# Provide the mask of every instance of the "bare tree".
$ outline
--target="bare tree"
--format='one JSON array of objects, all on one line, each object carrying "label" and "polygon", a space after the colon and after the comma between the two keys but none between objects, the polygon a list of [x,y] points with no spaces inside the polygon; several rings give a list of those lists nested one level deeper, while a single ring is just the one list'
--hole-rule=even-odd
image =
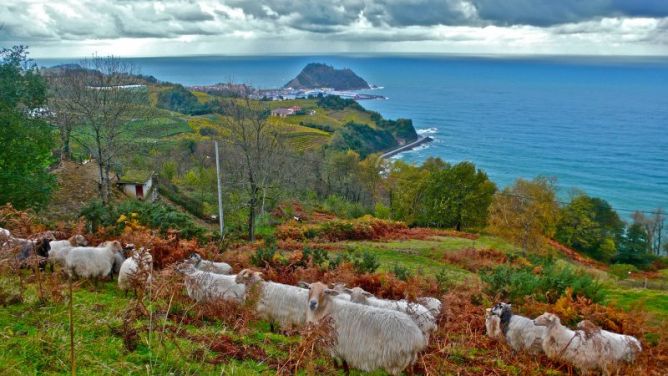
[{"label": "bare tree", "polygon": [[284,156],[281,150],[281,142],[279,133],[268,122],[269,111],[259,103],[246,98],[230,100],[222,105],[225,116],[223,121],[230,134],[230,143],[236,156],[233,161],[227,161],[227,166],[236,166],[236,171],[228,171],[236,176],[248,197],[248,237],[250,241],[255,241],[255,229],[258,210],[263,207],[263,202],[268,192],[280,178],[282,168],[284,164]]},{"label": "bare tree", "polygon": [[76,116],[76,113],[70,112],[66,103],[66,99],[69,95],[70,88],[67,84],[69,81],[66,76],[74,73],[68,69],[58,74],[53,74],[46,77],[49,85],[50,93],[48,101],[49,113],[49,122],[58,128],[61,142],[61,149],[60,156],[61,160],[71,160],[72,155],[70,146],[71,136],[75,126],[79,121]]},{"label": "bare tree", "polygon": [[64,119],[76,119],[80,126],[77,132],[72,133],[70,127],[69,136],[83,146],[88,153],[95,159],[99,167],[100,197],[105,204],[109,202],[111,187],[110,173],[113,166],[117,165],[119,157],[131,147],[133,140],[129,137],[130,123],[147,118],[151,110],[147,103],[147,94],[141,78],[137,76],[133,66],[115,57],[95,57],[84,60],[80,63],[81,68],[74,69],[63,75],[56,92],[56,101]]},{"label": "bare tree", "polygon": [[644,228],[647,233],[649,250],[656,255],[660,257],[662,250],[662,245],[663,241],[662,236],[663,230],[665,223],[665,211],[661,208],[656,208],[649,217],[638,211],[634,212],[632,215],[634,222],[640,224]]}]

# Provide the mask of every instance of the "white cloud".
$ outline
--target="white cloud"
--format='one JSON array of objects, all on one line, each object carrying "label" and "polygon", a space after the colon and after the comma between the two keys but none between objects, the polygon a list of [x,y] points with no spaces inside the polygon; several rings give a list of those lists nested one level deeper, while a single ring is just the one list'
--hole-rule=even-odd
[{"label": "white cloud", "polygon": [[630,0],[561,0],[553,2],[538,0],[360,0],[323,1],[319,0],[224,0],[168,0],[164,1],[64,0],[57,2],[34,0],[5,0],[0,6],[0,45],[29,44],[34,56],[84,56],[92,53],[137,56],[226,53],[231,54],[371,52],[411,52],[596,54],[668,54],[668,1],[646,0],[641,7]]}]

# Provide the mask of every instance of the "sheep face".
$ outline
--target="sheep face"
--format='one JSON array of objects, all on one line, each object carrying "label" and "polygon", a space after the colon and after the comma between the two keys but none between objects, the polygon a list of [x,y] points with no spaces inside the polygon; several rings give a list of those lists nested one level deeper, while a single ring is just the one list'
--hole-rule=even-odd
[{"label": "sheep face", "polygon": [[50,246],[50,242],[46,237],[41,239],[35,243],[35,251],[37,255],[44,257],[48,257],[48,253],[51,248]]},{"label": "sheep face", "polygon": [[549,327],[560,324],[560,320],[559,317],[551,313],[546,312],[535,319],[534,320],[534,324],[537,326],[542,326]]},{"label": "sheep face", "polygon": [[192,263],[186,262],[181,262],[183,263],[178,264],[175,269],[177,273],[184,274],[188,274],[188,275],[193,273],[197,270],[196,269]]},{"label": "sheep face", "polygon": [[68,240],[71,246],[74,247],[86,246],[88,245],[88,241],[82,235],[78,234],[69,238]]},{"label": "sheep face", "polygon": [[491,308],[491,314],[501,317],[503,314],[508,312],[512,314],[512,305],[507,303],[500,302],[495,305]]},{"label": "sheep face", "polygon": [[198,253],[194,252],[189,256],[189,259],[195,266],[199,265],[199,264],[202,260],[201,256]]},{"label": "sheep face", "polygon": [[254,271],[250,269],[244,269],[239,272],[235,278],[235,282],[239,284],[243,284],[249,286],[254,284],[263,280],[263,277],[261,272]]},{"label": "sheep face", "polygon": [[351,296],[351,301],[355,303],[361,304],[365,304],[368,298],[375,296],[359,287],[355,287],[351,289],[344,289],[344,293],[345,292]]},{"label": "sheep face", "polygon": [[330,283],[329,288],[334,290],[340,293],[346,293],[347,288],[345,283]]},{"label": "sheep face", "polygon": [[309,293],[308,294],[308,308],[314,313],[325,309],[329,301],[329,297],[338,295],[339,293],[333,289],[329,289],[324,283],[318,282],[308,284]]}]

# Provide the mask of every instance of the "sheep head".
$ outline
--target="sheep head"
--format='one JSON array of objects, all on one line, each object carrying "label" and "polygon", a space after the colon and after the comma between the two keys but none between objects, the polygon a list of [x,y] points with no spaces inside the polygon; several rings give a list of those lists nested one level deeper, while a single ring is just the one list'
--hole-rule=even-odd
[{"label": "sheep head", "polygon": [[192,274],[197,271],[197,270],[193,264],[189,262],[181,262],[176,266],[175,271],[178,273],[188,275]]},{"label": "sheep head", "polygon": [[308,309],[316,316],[321,316],[316,313],[321,313],[325,311],[331,297],[335,296],[340,293],[330,288],[329,289],[327,285],[321,282],[316,282],[309,284],[302,282],[301,281],[300,285],[309,289],[308,296]]},{"label": "sheep head", "polygon": [[359,287],[355,287],[351,289],[344,289],[344,292],[348,293],[351,297],[351,301],[355,303],[364,304],[366,303],[368,297],[373,297],[374,295],[370,293]]},{"label": "sheep head", "polygon": [[68,239],[69,242],[71,246],[75,247],[82,246],[86,246],[88,245],[88,241],[86,239],[83,235],[77,234],[78,235],[74,235]]},{"label": "sheep head", "polygon": [[199,264],[202,260],[201,256],[198,253],[194,252],[190,254],[189,259],[195,266],[198,266]]},{"label": "sheep head", "polygon": [[554,314],[547,312],[534,319],[534,324],[537,326],[543,326],[550,327],[556,325],[560,325],[560,321],[559,317]]},{"label": "sheep head", "polygon": [[50,246],[50,242],[48,238],[44,237],[36,241],[34,245],[35,253],[40,256],[44,257],[48,257],[48,253],[51,248]]},{"label": "sheep head", "polygon": [[250,269],[244,269],[239,272],[235,278],[235,283],[243,284],[249,286],[253,285],[261,281],[263,281],[263,277],[262,272],[254,271]]}]

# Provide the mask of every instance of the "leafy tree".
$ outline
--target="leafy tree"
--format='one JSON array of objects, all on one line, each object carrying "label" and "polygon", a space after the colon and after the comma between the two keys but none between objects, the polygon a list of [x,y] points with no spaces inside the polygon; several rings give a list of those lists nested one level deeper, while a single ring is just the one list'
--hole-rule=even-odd
[{"label": "leafy tree", "polygon": [[546,239],[554,236],[559,214],[559,208],[556,198],[554,181],[540,177],[530,181],[519,179],[511,186],[496,194],[490,207],[489,228],[490,232],[505,238],[527,250],[541,250],[545,245]]},{"label": "leafy tree", "polygon": [[416,224],[421,225],[443,227],[453,227],[457,229],[481,227],[486,225],[488,209],[496,189],[495,184],[490,181],[486,173],[476,168],[474,164],[469,162],[462,162],[453,166],[445,165],[445,168],[432,172],[424,182],[424,188],[420,202],[421,210],[416,219]]},{"label": "leafy tree", "polygon": [[584,194],[579,194],[572,198],[569,204],[562,209],[555,236],[557,240],[571,247],[584,252],[597,259],[609,262],[616,253],[616,244],[621,240],[624,229],[624,224],[617,214],[605,200],[590,197]]},{"label": "leafy tree", "polygon": [[[400,161],[397,161],[392,164],[386,181],[389,199],[389,205],[391,212],[391,218],[402,220],[410,224],[414,224],[417,220],[419,205],[424,189],[425,182],[429,175],[429,170],[427,166],[430,162],[431,158],[420,167]],[[439,159],[440,162],[445,166],[445,164]]]},{"label": "leafy tree", "polygon": [[623,240],[620,245],[618,253],[615,259],[617,263],[629,264],[641,267],[647,267],[651,261],[651,255],[648,251],[649,247],[649,238],[647,232],[642,224],[638,223],[633,223],[626,229],[626,233]]},{"label": "leafy tree", "polygon": [[157,100],[157,107],[186,114],[195,115],[199,115],[221,110],[215,101],[207,103],[200,103],[197,98],[192,92],[180,85],[176,85],[159,92]]},{"label": "leafy tree", "polygon": [[363,158],[372,153],[392,148],[398,146],[397,141],[390,131],[382,129],[374,128],[366,124],[362,124],[349,122],[334,133],[329,146],[332,150],[343,151],[352,150],[358,153]]},{"label": "leafy tree", "polygon": [[0,204],[11,203],[17,208],[40,207],[46,203],[55,184],[55,178],[47,172],[52,160],[51,150],[54,145],[51,129],[48,124],[38,117],[37,112],[46,102],[46,84],[39,74],[36,67],[27,57],[27,48],[23,46],[16,46],[12,48],[0,50],[0,146]]}]

